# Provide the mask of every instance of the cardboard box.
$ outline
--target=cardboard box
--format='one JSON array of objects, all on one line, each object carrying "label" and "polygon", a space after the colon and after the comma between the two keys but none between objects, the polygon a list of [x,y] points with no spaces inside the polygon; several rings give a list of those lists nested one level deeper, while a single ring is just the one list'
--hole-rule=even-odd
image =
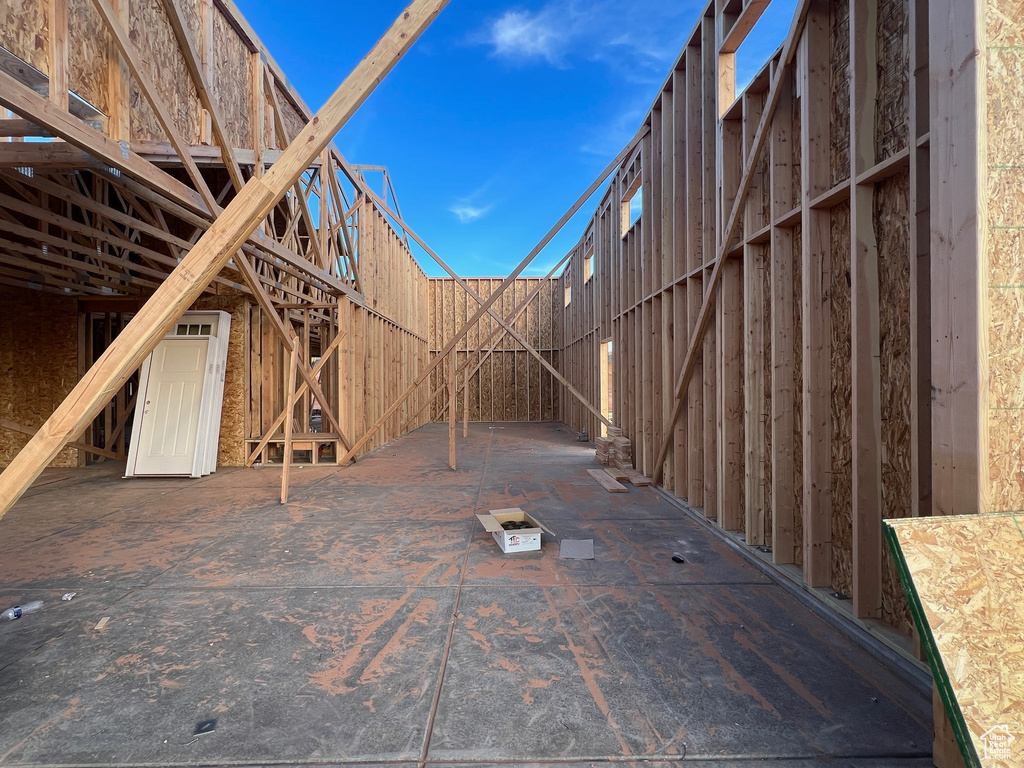
[{"label": "cardboard box", "polygon": [[[541,532],[553,533],[542,524],[519,508],[510,508],[506,509],[493,510],[488,514],[478,514],[477,516],[486,531],[490,532],[504,553],[510,553],[541,550]],[[531,527],[515,530],[505,530],[501,523],[510,521],[526,521]]]}]

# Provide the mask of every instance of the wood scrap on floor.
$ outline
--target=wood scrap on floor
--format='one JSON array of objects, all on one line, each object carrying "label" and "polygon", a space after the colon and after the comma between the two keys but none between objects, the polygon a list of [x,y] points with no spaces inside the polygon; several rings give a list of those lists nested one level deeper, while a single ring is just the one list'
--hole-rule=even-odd
[{"label": "wood scrap on floor", "polygon": [[628,476],[626,472],[617,468],[609,467],[604,470],[613,480],[621,483],[628,481]]},{"label": "wood scrap on floor", "polygon": [[652,486],[652,479],[637,470],[631,468],[621,471],[625,476],[626,481],[637,487]]},{"label": "wood scrap on floor", "polygon": [[610,493],[623,493],[628,492],[628,489],[613,479],[603,470],[587,470],[588,474]]}]

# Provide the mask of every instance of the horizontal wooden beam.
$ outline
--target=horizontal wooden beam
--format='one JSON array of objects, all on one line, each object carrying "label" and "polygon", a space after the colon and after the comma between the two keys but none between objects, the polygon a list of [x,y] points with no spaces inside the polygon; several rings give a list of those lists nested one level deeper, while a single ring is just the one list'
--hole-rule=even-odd
[{"label": "horizontal wooden beam", "polygon": [[169,174],[130,151],[126,144],[112,140],[90,127],[84,122],[45,99],[0,69],[0,104],[88,153],[99,163],[116,169],[131,176],[152,189],[165,193],[171,193],[185,206],[198,213],[209,213],[208,209],[199,194]]},{"label": "horizontal wooden beam", "polygon": [[757,23],[772,0],[750,0],[738,17],[730,30],[726,33],[720,49],[720,53],[735,53]]}]

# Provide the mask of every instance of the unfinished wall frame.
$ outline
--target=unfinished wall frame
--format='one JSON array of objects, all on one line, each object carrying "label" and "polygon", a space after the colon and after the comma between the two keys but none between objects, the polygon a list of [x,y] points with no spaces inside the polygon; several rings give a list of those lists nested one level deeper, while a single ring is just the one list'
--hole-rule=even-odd
[{"label": "unfinished wall frame", "polygon": [[[615,342],[615,422],[633,441],[636,468],[663,478],[663,487],[767,555],[777,566],[805,581],[836,609],[878,629],[910,655],[912,624],[894,564],[882,540],[881,519],[1019,508],[1022,427],[1017,423],[1019,368],[1019,303],[1014,299],[1021,258],[1015,177],[1019,152],[1010,151],[1009,137],[1018,127],[1006,110],[1019,95],[1013,9],[1003,2],[954,3],[917,0],[802,1],[789,64],[778,51],[741,95],[734,92],[734,52],[767,4],[728,14],[709,2],[646,118],[652,139],[634,161],[620,169],[569,262],[566,278],[578,286],[585,253],[593,252],[594,290],[609,298],[606,314],[576,300],[561,312],[565,329],[586,328],[577,358],[596,361],[605,338]],[[716,252],[725,253],[712,313],[674,424],[669,382],[677,380],[710,285]],[[636,222],[609,210],[634,188],[641,169],[651,191]],[[585,395],[600,399],[596,368],[579,368],[565,359],[562,371]],[[721,242],[744,169],[749,169],[739,225],[730,243]],[[774,102],[763,150],[754,158],[751,148],[770,94]],[[595,429],[593,418],[569,410],[564,417],[573,428]],[[657,444],[669,447],[664,465],[656,468]],[[777,93],[770,89],[782,66]]]}]

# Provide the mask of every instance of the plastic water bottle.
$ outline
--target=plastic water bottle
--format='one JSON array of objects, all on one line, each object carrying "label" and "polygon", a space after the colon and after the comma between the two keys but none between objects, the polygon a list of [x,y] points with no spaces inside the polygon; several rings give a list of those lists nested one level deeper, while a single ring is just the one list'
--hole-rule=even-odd
[{"label": "plastic water bottle", "polygon": [[35,612],[39,610],[43,607],[43,601],[34,601],[23,606],[15,606],[7,610],[0,613],[0,619],[7,620],[12,620],[20,618],[24,614]]}]

